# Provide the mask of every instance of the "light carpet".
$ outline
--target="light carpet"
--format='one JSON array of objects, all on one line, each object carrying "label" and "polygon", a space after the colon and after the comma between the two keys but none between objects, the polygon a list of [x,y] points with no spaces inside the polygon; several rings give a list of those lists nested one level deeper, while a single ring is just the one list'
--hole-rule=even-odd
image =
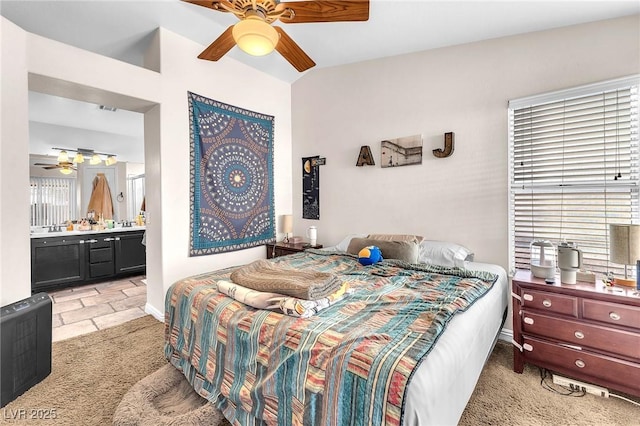
[{"label": "light carpet", "polygon": [[[28,414],[35,410],[55,410],[56,420],[45,420],[44,424],[68,425],[111,425],[116,408],[126,394],[137,382],[167,365],[163,355],[164,328],[162,324],[149,315],[115,327],[53,344],[53,362],[51,375],[2,409],[2,422],[12,424],[43,423],[39,418],[12,420],[12,415],[23,410]],[[619,399],[598,397],[591,395],[580,397],[563,396],[547,391],[540,386],[539,369],[526,365],[523,375],[512,372],[512,352],[510,344],[499,342],[485,368],[460,422],[461,425],[640,425],[640,407]],[[194,408],[192,404],[185,403],[186,407]],[[216,420],[213,425],[221,424]]]}]

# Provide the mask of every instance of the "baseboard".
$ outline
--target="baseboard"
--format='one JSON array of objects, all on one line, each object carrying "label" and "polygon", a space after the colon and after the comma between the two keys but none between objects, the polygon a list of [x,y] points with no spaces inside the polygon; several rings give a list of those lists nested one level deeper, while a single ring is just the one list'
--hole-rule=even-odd
[{"label": "baseboard", "polygon": [[164,322],[164,313],[159,311],[154,307],[147,302],[145,305],[145,311],[146,313],[151,315],[159,321]]},{"label": "baseboard", "polygon": [[511,343],[513,339],[513,330],[503,328],[500,332],[498,339],[506,342]]}]

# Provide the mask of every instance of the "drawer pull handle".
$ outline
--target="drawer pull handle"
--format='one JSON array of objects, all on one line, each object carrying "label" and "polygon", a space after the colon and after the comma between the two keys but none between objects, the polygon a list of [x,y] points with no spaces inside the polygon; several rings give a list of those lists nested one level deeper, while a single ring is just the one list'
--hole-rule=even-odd
[{"label": "drawer pull handle", "polygon": [[583,339],[585,337],[583,332],[579,331],[576,331],[574,334],[577,339]]},{"label": "drawer pull handle", "polygon": [[575,361],[575,365],[580,368],[584,368],[586,365],[586,363],[582,360],[579,359]]},{"label": "drawer pull handle", "polygon": [[551,307],[552,303],[550,300],[546,299],[544,301],[543,299],[542,305],[548,308]]},{"label": "drawer pull handle", "polygon": [[612,320],[620,320],[621,316],[617,313],[615,312],[611,312],[610,311],[609,316]]},{"label": "drawer pull handle", "polygon": [[533,346],[531,344],[527,343],[523,344],[523,349],[527,351],[533,351]]},{"label": "drawer pull handle", "polygon": [[524,318],[524,323],[531,325],[535,324],[534,323],[534,322],[533,318],[527,317]]},{"label": "drawer pull handle", "polygon": [[523,299],[526,301],[533,301],[533,295],[529,294],[524,293],[526,294],[523,295]]}]

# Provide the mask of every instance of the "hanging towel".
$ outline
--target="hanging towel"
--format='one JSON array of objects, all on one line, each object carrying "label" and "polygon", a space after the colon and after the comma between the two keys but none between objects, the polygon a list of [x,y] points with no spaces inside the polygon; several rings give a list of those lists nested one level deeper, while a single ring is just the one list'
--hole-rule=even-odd
[{"label": "hanging towel", "polygon": [[94,211],[96,220],[101,214],[104,219],[113,219],[113,206],[111,194],[107,179],[103,173],[97,173],[93,181],[93,189],[88,206],[87,211]]}]

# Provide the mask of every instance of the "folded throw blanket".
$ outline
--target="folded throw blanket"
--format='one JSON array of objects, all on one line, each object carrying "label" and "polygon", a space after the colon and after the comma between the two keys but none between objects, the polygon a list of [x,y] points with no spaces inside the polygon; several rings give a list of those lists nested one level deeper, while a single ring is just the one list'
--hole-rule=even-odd
[{"label": "folded throw blanket", "polygon": [[342,281],[332,274],[323,272],[291,269],[281,267],[267,260],[262,259],[253,262],[234,271],[230,278],[235,283],[257,291],[277,293],[306,300],[314,300],[327,297],[338,290],[342,285]]},{"label": "folded throw blanket", "polygon": [[216,284],[218,291],[229,296],[242,303],[260,309],[280,310],[284,314],[291,316],[303,318],[307,318],[332,305],[342,299],[353,291],[346,282],[341,286],[339,290],[328,297],[316,300],[304,300],[275,293],[257,291],[249,289],[229,281],[219,280]]}]

